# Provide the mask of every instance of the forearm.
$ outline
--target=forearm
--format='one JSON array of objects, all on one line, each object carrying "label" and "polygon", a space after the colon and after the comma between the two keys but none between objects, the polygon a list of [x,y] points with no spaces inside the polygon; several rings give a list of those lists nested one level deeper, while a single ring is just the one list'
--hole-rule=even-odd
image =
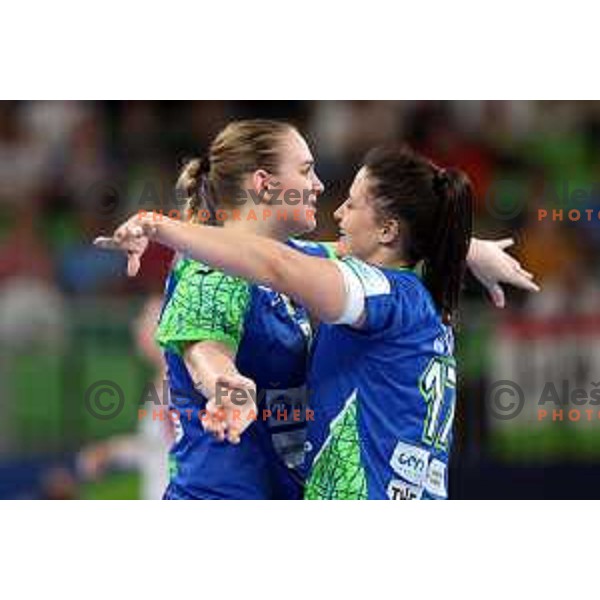
[{"label": "forearm", "polygon": [[468,250],[466,259],[467,265],[470,267],[472,263],[477,261],[477,252],[478,244],[482,241],[474,236],[471,239]]},{"label": "forearm", "polygon": [[205,431],[210,432],[222,441],[226,438],[233,443],[238,443],[240,434],[253,422],[249,415],[255,415],[256,403],[256,384],[239,373],[234,363],[234,351],[221,342],[207,340],[189,345],[184,354],[185,363],[196,388],[207,398],[205,417],[201,420]]},{"label": "forearm", "polygon": [[212,227],[186,223],[168,219],[162,219],[156,223],[151,225],[150,234],[153,239],[180,252],[189,257],[207,264],[228,274],[266,285],[286,285],[281,279],[281,264],[285,263],[291,266],[297,253],[284,245],[269,239],[237,231],[231,231],[222,227]]},{"label": "forearm", "polygon": [[238,371],[235,366],[233,353],[224,343],[213,341],[191,343],[184,352],[184,360],[195,387],[199,391],[208,399],[215,398],[217,391],[217,383],[220,377],[227,375],[237,375]]}]

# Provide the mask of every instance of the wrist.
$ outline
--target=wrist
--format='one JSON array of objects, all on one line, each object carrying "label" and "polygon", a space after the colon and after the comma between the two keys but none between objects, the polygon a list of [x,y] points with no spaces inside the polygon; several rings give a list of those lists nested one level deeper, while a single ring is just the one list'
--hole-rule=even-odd
[{"label": "wrist", "polygon": [[481,241],[473,236],[470,241],[469,248],[467,252],[466,261],[468,266],[470,266],[475,263],[476,263],[478,259]]},{"label": "wrist", "polygon": [[139,225],[141,226],[143,233],[148,239],[152,240],[156,240],[159,236],[163,226],[166,217],[161,216],[157,217],[154,213],[153,215],[143,215],[138,218]]}]

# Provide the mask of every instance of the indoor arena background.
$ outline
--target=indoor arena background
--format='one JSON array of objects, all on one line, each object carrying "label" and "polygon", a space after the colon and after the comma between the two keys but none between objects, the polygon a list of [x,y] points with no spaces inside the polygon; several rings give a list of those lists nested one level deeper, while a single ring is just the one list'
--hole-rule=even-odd
[{"label": "indoor arena background", "polygon": [[[592,392],[600,386],[600,304],[599,271],[600,221],[600,102],[198,102],[0,102],[0,498],[132,498],[153,496],[145,482],[147,465],[163,468],[162,433],[138,422],[139,400],[148,382],[159,380],[149,338],[155,301],[160,295],[171,254],[159,247],[150,248],[138,278],[127,279],[122,256],[93,248],[93,237],[110,232],[119,219],[168,195],[183,159],[203,153],[214,135],[231,119],[265,117],[291,120],[308,137],[317,160],[317,172],[327,186],[320,203],[316,237],[333,238],[337,232],[330,215],[342,199],[366,149],[382,141],[403,140],[441,164],[464,168],[477,189],[476,234],[486,237],[515,236],[514,252],[544,289],[535,296],[507,289],[508,307],[502,311],[494,309],[477,283],[468,279],[458,336],[459,398],[450,486],[452,498],[600,498],[600,421]],[[88,410],[84,397],[91,386],[103,381],[117,382],[125,397],[124,407],[115,418],[99,418]],[[525,405],[518,415],[508,419],[489,398],[498,381],[514,382],[524,393]],[[559,404],[579,389],[592,398],[588,404]],[[540,415],[540,394],[546,398],[547,418]],[[500,410],[511,404],[507,395]]]}]

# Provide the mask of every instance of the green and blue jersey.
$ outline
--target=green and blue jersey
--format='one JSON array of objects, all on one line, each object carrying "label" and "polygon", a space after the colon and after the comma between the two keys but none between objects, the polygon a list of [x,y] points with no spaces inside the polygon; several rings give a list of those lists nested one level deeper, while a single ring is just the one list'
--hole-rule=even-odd
[{"label": "green and blue jersey", "polygon": [[[175,443],[170,453],[171,465],[170,482],[166,498],[294,499],[302,496],[302,482],[295,469],[303,460],[306,426],[305,418],[297,419],[293,413],[294,408],[305,416],[306,401],[305,384],[309,346],[313,336],[306,309],[295,305],[286,297],[264,286],[250,284],[242,279],[228,276],[196,261],[184,258],[176,263],[167,280],[165,300],[156,338],[165,351],[170,391],[170,406],[180,414]],[[200,416],[207,399],[196,389],[181,355],[188,344],[212,339],[225,343],[236,352],[235,362],[239,372],[255,381],[260,401],[257,420],[250,425],[237,445],[219,442],[203,430]],[[322,245],[290,241],[290,246],[312,255],[327,256],[327,250]],[[264,409],[271,413],[266,419]]]}]

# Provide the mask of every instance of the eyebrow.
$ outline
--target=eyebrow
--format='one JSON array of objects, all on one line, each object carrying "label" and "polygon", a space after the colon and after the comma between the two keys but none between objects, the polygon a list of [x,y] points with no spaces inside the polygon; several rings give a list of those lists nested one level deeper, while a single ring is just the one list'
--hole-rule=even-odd
[{"label": "eyebrow", "polygon": [[310,159],[303,162],[302,165],[314,165],[315,163],[314,159]]}]

